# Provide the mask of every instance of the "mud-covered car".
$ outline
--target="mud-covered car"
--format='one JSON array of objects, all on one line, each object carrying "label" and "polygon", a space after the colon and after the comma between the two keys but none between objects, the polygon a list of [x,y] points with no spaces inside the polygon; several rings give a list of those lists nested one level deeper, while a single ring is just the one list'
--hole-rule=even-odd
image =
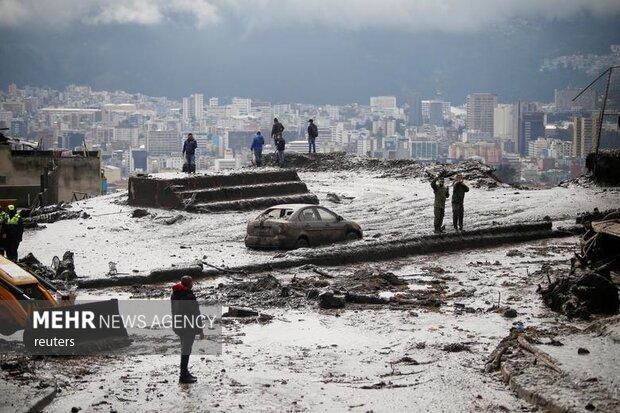
[{"label": "mud-covered car", "polygon": [[287,249],[300,248],[349,240],[361,239],[363,235],[361,227],[356,223],[346,219],[324,207],[310,204],[284,204],[268,208],[255,219],[248,222],[245,243],[248,248],[278,248]]}]

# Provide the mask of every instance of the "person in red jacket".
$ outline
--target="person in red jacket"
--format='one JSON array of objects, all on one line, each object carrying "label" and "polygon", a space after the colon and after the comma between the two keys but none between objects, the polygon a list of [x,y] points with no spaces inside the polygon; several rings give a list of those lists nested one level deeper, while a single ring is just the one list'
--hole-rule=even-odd
[{"label": "person in red jacket", "polygon": [[198,303],[192,290],[193,284],[193,279],[189,276],[184,276],[179,283],[175,284],[172,288],[171,301],[171,310],[174,323],[173,330],[179,337],[181,342],[181,355],[179,383],[194,383],[198,379],[190,373],[188,369],[189,358],[196,335],[203,339],[205,334],[202,329],[198,327],[201,315]]}]

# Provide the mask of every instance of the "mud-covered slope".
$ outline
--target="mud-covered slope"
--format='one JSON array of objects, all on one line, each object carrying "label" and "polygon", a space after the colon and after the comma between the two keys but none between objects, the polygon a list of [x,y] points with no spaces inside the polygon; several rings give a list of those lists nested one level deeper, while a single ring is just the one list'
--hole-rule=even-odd
[{"label": "mud-covered slope", "polygon": [[[419,178],[442,176],[449,178],[459,173],[463,174],[465,179],[473,183],[474,187],[495,187],[502,183],[494,174],[494,168],[475,160],[468,160],[455,164],[423,163],[418,161],[405,159],[397,160],[387,160],[347,154],[343,151],[323,154],[313,154],[285,153],[286,167],[290,167],[305,171],[317,172],[340,171],[358,171],[381,177],[396,177]],[[265,157],[267,164],[274,162],[274,155],[269,154]]]}]

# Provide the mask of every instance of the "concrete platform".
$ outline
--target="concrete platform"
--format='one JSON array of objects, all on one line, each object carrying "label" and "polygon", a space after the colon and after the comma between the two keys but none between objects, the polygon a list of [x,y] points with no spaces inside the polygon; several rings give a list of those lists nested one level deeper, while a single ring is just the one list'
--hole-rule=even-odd
[{"label": "concrete platform", "polygon": [[306,184],[302,182],[295,170],[266,170],[258,171],[239,172],[227,174],[215,174],[169,177],[162,177],[147,175],[140,175],[129,178],[129,204],[135,206],[183,209],[194,212],[205,212],[231,210],[245,210],[259,208],[263,208],[282,203],[307,203],[318,204],[318,198],[309,192]]}]

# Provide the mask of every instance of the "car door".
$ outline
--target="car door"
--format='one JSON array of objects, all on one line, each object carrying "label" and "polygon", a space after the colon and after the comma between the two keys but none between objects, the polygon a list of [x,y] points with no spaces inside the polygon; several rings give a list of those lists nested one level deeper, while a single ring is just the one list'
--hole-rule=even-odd
[{"label": "car door", "polygon": [[299,219],[301,222],[302,231],[307,234],[310,245],[316,245],[325,242],[323,232],[324,228],[319,214],[316,207],[307,207],[300,211],[299,215]]},{"label": "car door", "polygon": [[321,219],[324,229],[323,234],[324,238],[324,242],[331,242],[340,241],[346,239],[346,225],[344,220],[339,219],[338,215],[331,211],[323,207],[317,207],[317,210]]}]

